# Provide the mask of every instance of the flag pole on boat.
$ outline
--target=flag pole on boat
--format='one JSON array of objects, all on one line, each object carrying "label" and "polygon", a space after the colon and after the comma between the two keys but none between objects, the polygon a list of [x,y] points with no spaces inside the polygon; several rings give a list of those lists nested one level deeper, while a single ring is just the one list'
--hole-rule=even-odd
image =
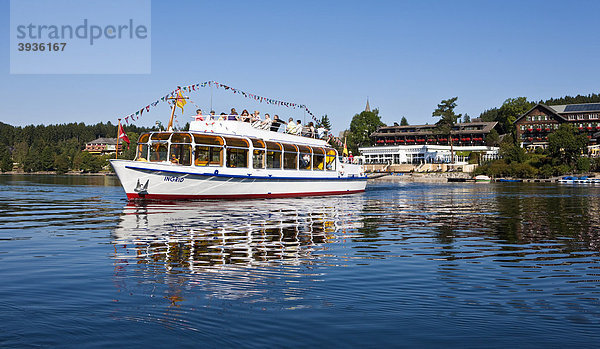
[{"label": "flag pole on boat", "polygon": [[167,131],[173,131],[173,123],[174,119],[175,109],[178,105],[182,110],[182,116],[183,114],[183,107],[186,103],[185,99],[187,99],[190,97],[185,97],[181,94],[181,90],[179,90],[177,95],[175,96],[177,97],[169,97],[166,99],[170,100],[174,100],[172,107],[171,114],[167,128]]},{"label": "flag pole on boat", "polygon": [[119,142],[120,134],[120,119],[121,121],[120,117],[118,120],[117,133],[117,142],[116,146],[115,159],[118,159]]}]

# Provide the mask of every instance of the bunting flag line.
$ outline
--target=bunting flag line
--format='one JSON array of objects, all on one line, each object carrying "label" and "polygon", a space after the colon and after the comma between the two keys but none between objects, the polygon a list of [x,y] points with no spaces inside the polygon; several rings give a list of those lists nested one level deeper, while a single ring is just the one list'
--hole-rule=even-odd
[{"label": "bunting flag line", "polygon": [[246,98],[249,98],[262,103],[296,109],[296,108],[304,110],[315,122],[319,121],[312,112],[308,109],[306,105],[268,98],[234,88],[224,84],[214,81],[207,81],[201,83],[180,87],[174,90],[162,97],[144,107],[138,109],[135,113],[122,117],[127,124],[131,121],[138,120],[142,115],[144,111],[148,112],[159,104],[166,101],[171,104],[168,98],[176,95],[180,96],[182,91],[188,92],[188,93],[197,91],[201,88],[214,86],[217,88],[222,88],[235,94],[240,94]]}]

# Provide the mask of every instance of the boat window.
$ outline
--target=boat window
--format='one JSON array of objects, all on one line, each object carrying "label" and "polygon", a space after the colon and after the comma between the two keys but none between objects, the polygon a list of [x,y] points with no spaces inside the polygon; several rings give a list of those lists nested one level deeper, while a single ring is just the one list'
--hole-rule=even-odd
[{"label": "boat window", "polygon": [[251,142],[252,142],[254,148],[253,151],[253,168],[261,169],[265,168],[265,144],[262,140],[253,138],[251,138]]},{"label": "boat window", "polygon": [[147,144],[143,143],[138,143],[136,151],[136,156],[135,160],[138,161],[148,161],[148,153],[149,147]]},{"label": "boat window", "polygon": [[150,134],[146,133],[141,135],[140,136],[137,142],[138,144],[141,143],[147,143],[149,139],[149,135]]},{"label": "boat window", "polygon": [[226,151],[227,155],[227,167],[231,167],[235,168],[238,167],[244,168],[248,167],[248,149],[235,148],[227,147]]},{"label": "boat window", "polygon": [[253,153],[253,168],[260,169],[265,168],[265,150],[263,149],[258,148],[254,148]]},{"label": "boat window", "polygon": [[204,135],[194,134],[194,140],[196,144],[213,145],[215,145],[222,146],[224,143],[222,138],[218,136],[214,136]]},{"label": "boat window", "polygon": [[281,169],[281,154],[282,146],[278,143],[266,141],[266,145],[267,149],[266,154],[266,164],[267,168],[276,169]]},{"label": "boat window", "polygon": [[191,138],[190,134],[186,133],[173,133],[171,140],[172,143],[191,143]]},{"label": "boat window", "polygon": [[149,161],[154,162],[168,161],[167,160],[168,144],[165,142],[156,142],[151,145],[150,150]]},{"label": "boat window", "polygon": [[154,140],[168,140],[171,134],[172,133],[154,133],[151,135],[151,139]]},{"label": "boat window", "polygon": [[274,142],[272,142],[266,141],[266,144],[267,150],[276,150],[281,151],[282,149],[282,148],[281,144]]},{"label": "boat window", "polygon": [[248,148],[249,146],[249,144],[247,140],[238,138],[231,138],[227,137],[225,139],[227,147],[237,147]]},{"label": "boat window", "polygon": [[328,148],[324,151],[326,151],[326,170],[331,171],[335,171],[336,169],[336,152],[334,149]]},{"label": "boat window", "polygon": [[194,162],[195,166],[222,166],[222,160],[223,148],[219,146],[211,146],[199,145],[195,147],[195,160]]},{"label": "boat window", "polygon": [[262,140],[258,139],[251,139],[252,143],[254,148],[265,148],[265,144]]},{"label": "boat window", "polygon": [[284,169],[291,169],[296,170],[297,168],[298,157],[297,148],[295,145],[288,144],[282,143],[282,145],[284,149],[284,153],[283,158],[284,158],[283,165]]},{"label": "boat window", "polygon": [[316,170],[324,170],[325,166],[325,150],[322,148],[318,148],[314,147],[312,148],[313,152],[313,169]]},{"label": "boat window", "polygon": [[177,164],[189,166],[191,165],[191,145],[187,144],[171,144],[170,148],[170,152],[169,161],[174,164]]},{"label": "boat window", "polygon": [[312,151],[310,147],[301,145],[298,145],[299,155],[299,169],[306,170],[310,170],[312,165]]}]

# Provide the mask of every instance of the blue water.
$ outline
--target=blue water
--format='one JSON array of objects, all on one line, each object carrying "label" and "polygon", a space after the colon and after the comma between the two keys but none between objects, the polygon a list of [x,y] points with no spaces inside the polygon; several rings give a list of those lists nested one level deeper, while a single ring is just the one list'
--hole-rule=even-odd
[{"label": "blue water", "polygon": [[372,182],[364,194],[317,198],[127,205],[122,189],[113,177],[0,176],[0,347],[175,347],[383,347],[597,347],[600,339],[600,187],[534,183],[459,183],[435,184]]}]

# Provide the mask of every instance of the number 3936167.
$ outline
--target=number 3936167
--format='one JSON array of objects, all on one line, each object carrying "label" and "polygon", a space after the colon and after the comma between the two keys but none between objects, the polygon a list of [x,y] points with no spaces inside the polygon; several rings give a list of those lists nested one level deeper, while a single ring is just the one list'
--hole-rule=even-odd
[{"label": "number 3936167", "polygon": [[41,52],[46,51],[50,52],[55,51],[64,51],[67,43],[64,42],[60,43],[54,43],[50,42],[46,43],[36,43],[38,42],[30,43],[28,42],[26,43],[21,42],[17,44],[18,47],[18,51],[28,51]]}]

